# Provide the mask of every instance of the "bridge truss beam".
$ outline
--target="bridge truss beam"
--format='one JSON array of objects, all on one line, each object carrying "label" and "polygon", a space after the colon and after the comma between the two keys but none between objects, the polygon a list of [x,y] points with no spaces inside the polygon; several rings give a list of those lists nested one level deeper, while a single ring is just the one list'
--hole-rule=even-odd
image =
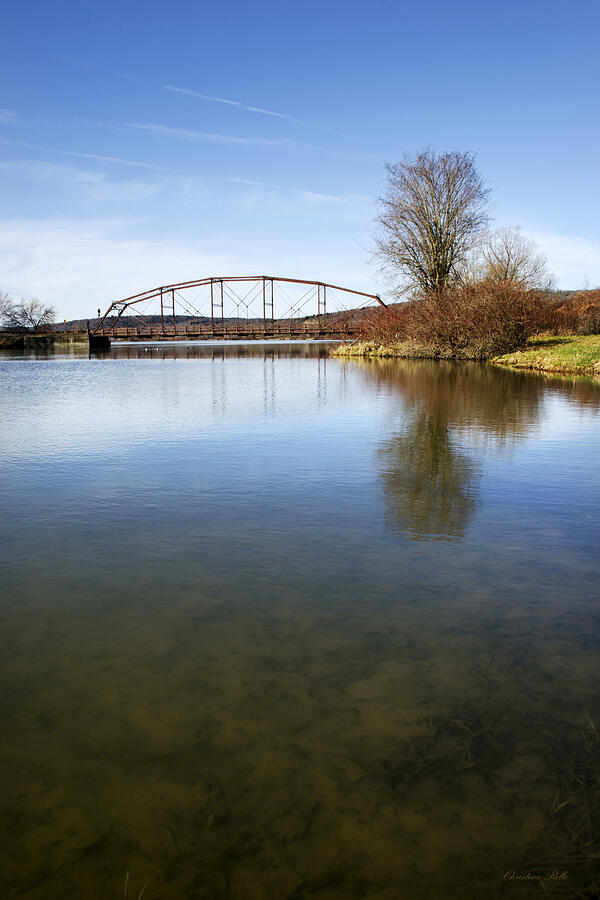
[{"label": "bridge truss beam", "polygon": [[[136,321],[145,322],[144,316],[160,317],[160,331],[166,335],[177,332],[177,307],[181,310],[180,314],[201,322],[212,331],[223,330],[226,321],[253,322],[264,331],[275,329],[275,323],[316,317],[321,331],[328,314],[328,298],[335,297],[334,311],[342,313],[351,309],[360,309],[375,303],[383,307],[387,306],[379,296],[319,281],[261,275],[257,276],[214,276],[157,287],[111,303],[91,332],[92,335],[103,334],[114,336],[119,322],[124,314],[136,317]],[[295,290],[308,288],[298,299],[284,296],[284,286],[290,286]],[[283,315],[276,315],[275,305],[282,302],[289,305]],[[347,306],[348,298],[364,300],[360,306]],[[233,312],[230,316],[225,315],[226,301],[231,305]],[[307,305],[316,300],[316,309],[306,309]],[[198,299],[205,294],[200,305],[204,310],[198,308]],[[190,294],[195,291],[197,296],[190,300]]]}]

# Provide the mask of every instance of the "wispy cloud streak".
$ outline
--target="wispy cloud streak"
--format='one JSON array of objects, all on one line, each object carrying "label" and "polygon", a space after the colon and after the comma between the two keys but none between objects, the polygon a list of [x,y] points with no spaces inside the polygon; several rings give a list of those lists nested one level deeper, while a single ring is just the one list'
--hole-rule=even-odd
[{"label": "wispy cloud streak", "polygon": [[8,109],[2,108],[4,109],[0,109],[0,124],[17,124],[17,115],[15,111]]},{"label": "wispy cloud streak", "polygon": [[195,130],[166,126],[154,123],[141,123],[125,122],[122,127],[145,131],[152,134],[195,142],[214,142],[238,145],[254,145],[288,147],[311,146],[302,142],[284,139],[273,139],[254,137],[244,137],[217,133],[203,132]]},{"label": "wispy cloud streak", "polygon": [[288,187],[266,183],[266,182],[247,179],[235,176],[231,176],[228,180],[233,183],[240,184],[270,192],[292,195],[311,202],[323,202],[339,204],[343,204],[372,203],[372,199],[366,195],[357,194],[341,195],[324,194],[300,188]]},{"label": "wispy cloud streak", "polygon": [[122,79],[131,83],[144,84],[144,82],[137,78],[126,73],[112,71],[92,64],[76,60],[69,59],[64,57],[60,57],[58,58],[68,63],[79,67],[98,72],[104,75],[111,77]]},{"label": "wispy cloud streak", "polygon": [[119,157],[113,157],[67,150],[42,146],[26,142],[6,139],[0,139],[0,144],[16,146],[27,149],[73,157],[87,159],[121,165],[146,169],[168,171],[174,171],[176,170],[157,164],[124,159]]},{"label": "wispy cloud streak", "polygon": [[373,159],[382,159],[379,156],[348,148],[328,147],[312,144],[304,141],[292,139],[275,139],[256,137],[246,137],[208,132],[203,132],[192,129],[181,128],[162,125],[155,123],[146,123],[124,122],[120,127],[140,130],[154,135],[195,142],[209,142],[236,145],[276,147],[294,150],[308,150],[323,153],[344,154]]},{"label": "wispy cloud streak", "polygon": [[259,107],[247,105],[239,101],[208,95],[192,90],[178,87],[171,85],[164,85],[162,89],[175,93],[191,96],[204,101],[223,104],[237,108],[243,111],[252,112],[291,121],[297,121],[295,117]]}]

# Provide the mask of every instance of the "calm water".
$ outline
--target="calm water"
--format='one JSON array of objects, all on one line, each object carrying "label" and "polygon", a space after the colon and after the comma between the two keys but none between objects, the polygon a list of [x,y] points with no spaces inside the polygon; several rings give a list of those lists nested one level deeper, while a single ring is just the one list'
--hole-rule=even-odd
[{"label": "calm water", "polygon": [[144,900],[332,900],[336,898],[479,898],[542,894],[534,875],[556,872],[545,889],[562,896],[598,897],[600,843],[599,520],[600,383],[577,379],[553,380],[471,364],[327,359],[324,345],[122,347],[103,357],[0,357],[1,536],[0,711],[0,896],[47,900],[137,898],[145,883]]}]

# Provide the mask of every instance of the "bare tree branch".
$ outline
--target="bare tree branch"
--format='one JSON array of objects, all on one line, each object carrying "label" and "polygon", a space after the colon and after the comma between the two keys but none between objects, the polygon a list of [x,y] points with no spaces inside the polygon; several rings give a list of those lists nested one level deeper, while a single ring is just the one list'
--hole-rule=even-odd
[{"label": "bare tree branch", "polygon": [[13,307],[13,301],[7,291],[0,290],[0,322],[3,324],[7,323],[9,315],[11,314]]},{"label": "bare tree branch", "polygon": [[522,233],[520,228],[518,226],[511,228],[500,228],[490,234],[484,242],[481,250],[482,258],[479,276],[497,281],[507,281],[529,289],[550,289],[553,280],[547,269],[547,260],[534,241],[527,239]]},{"label": "bare tree branch", "polygon": [[49,324],[53,322],[56,316],[56,311],[51,305],[45,305],[38,299],[34,297],[26,299],[22,298],[20,302],[11,305],[6,315],[6,321],[9,326],[14,327],[32,327],[34,330],[43,325]]},{"label": "bare tree branch", "polygon": [[424,292],[445,287],[459,276],[459,270],[487,223],[487,190],[475,166],[473,154],[454,151],[438,153],[428,148],[415,157],[405,156],[401,162],[387,165],[388,187],[386,195],[380,199],[378,221],[380,228],[376,241],[377,252],[386,269],[400,273],[406,285]]}]

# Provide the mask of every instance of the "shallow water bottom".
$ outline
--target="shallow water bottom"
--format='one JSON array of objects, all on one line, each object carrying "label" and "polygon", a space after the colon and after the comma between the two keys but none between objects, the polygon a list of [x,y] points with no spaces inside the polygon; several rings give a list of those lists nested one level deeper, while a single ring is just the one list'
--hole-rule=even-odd
[{"label": "shallow water bottom", "polygon": [[0,489],[6,512],[0,525],[3,598],[0,608],[0,796],[0,897],[47,900],[189,900],[306,900],[455,898],[459,900],[536,895],[597,896],[600,876],[600,696],[598,691],[599,393],[595,384],[571,381],[550,385],[538,378],[478,366],[423,363],[344,363],[297,348],[194,349],[150,359],[113,355],[101,360],[0,360],[6,402],[0,406]]},{"label": "shallow water bottom", "polygon": [[228,599],[208,590],[178,596],[176,604],[158,595],[120,610],[113,604],[68,617],[15,615],[8,632],[20,651],[9,674],[15,689],[3,720],[13,739],[2,758],[2,771],[19,775],[3,788],[3,882],[7,896],[119,898],[129,872],[129,896],[155,898],[448,897],[473,898],[527,892],[533,885],[512,879],[511,873],[568,871],[569,879],[546,884],[556,890],[593,880],[593,860],[585,861],[586,844],[595,837],[600,752],[595,651],[585,643],[586,613],[580,609],[543,621],[481,595],[433,619],[431,603],[420,613],[414,601],[370,602],[349,612],[341,598],[246,597]]}]

